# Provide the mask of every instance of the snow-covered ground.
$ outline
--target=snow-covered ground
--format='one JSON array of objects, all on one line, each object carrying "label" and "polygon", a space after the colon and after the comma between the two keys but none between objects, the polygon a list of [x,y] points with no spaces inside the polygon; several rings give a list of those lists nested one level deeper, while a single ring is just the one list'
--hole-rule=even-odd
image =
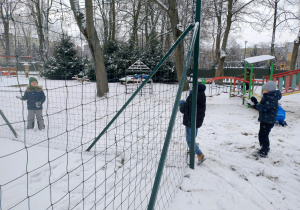
[{"label": "snow-covered ground", "polygon": [[[276,209],[291,209],[295,210],[300,209],[300,94],[289,95],[282,98],[280,102],[286,113],[286,117],[287,127],[282,127],[276,126],[271,130],[270,137],[270,152],[268,158],[255,159],[251,154],[259,148],[258,140],[259,122],[257,121],[258,113],[255,109],[248,109],[241,104],[241,99],[237,98],[228,99],[228,94],[223,93],[219,96],[215,96],[207,99],[207,110],[204,125],[200,128],[197,140],[200,144],[200,146],[207,159],[203,164],[194,168],[196,170],[188,169],[181,184],[173,202],[168,209],[173,210],[180,210],[185,209],[194,210],[203,209],[207,210],[216,209],[214,210],[224,209],[237,210],[242,209],[246,210],[259,209],[269,210]],[[259,92],[260,88],[256,90]]]},{"label": "snow-covered ground", "polygon": [[[110,95],[105,99],[95,98],[95,88],[93,83],[87,83],[83,86],[75,81],[51,81],[38,78],[47,94],[47,100],[44,107],[46,126],[45,131],[34,130],[25,132],[26,105],[14,97],[19,94],[18,90],[8,86],[16,83],[16,78],[0,78],[0,107],[9,120],[13,120],[13,126],[19,135],[18,139],[14,138],[7,126],[0,126],[0,169],[1,209],[51,209],[86,209],[95,208],[102,209],[145,209],[148,201],[168,122],[168,117],[174,101],[177,85],[154,84],[154,98],[140,97],[138,101],[133,101],[105,136],[105,144],[101,138],[93,154],[83,151],[99,133],[130,96],[124,94],[124,86],[117,84],[110,84]],[[229,99],[228,93],[223,93],[219,96],[207,97],[207,110],[203,126],[199,130],[197,140],[207,159],[204,163],[193,170],[186,167],[186,147],[184,130],[181,124],[182,115],[178,113],[171,145],[162,182],[163,185],[157,199],[160,209],[180,210],[185,209],[193,210],[200,209],[300,209],[300,94],[285,96],[279,101],[286,112],[287,127],[274,127],[270,133],[271,150],[268,158],[255,159],[251,154],[259,148],[257,135],[259,130],[258,112],[243,105],[240,98],[234,97]],[[173,192],[169,193],[171,188],[177,191],[172,201]],[[27,80],[23,78],[18,84],[26,84]],[[147,130],[155,130],[155,133],[148,133]],[[255,90],[260,93],[260,86]]]}]

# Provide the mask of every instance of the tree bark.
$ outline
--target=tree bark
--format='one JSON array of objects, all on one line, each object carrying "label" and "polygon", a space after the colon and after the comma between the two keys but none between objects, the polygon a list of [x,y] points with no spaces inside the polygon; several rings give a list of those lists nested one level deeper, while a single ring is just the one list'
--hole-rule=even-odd
[{"label": "tree bark", "polygon": [[300,28],[299,30],[298,37],[295,39],[293,48],[291,62],[290,66],[290,70],[294,70],[296,69],[296,65],[298,54],[299,47],[300,43]]},{"label": "tree bark", "polygon": [[[33,17],[39,40],[39,46],[40,56],[41,60],[45,62],[48,58],[49,38],[49,31],[48,27],[49,25],[48,21],[49,17],[49,13],[52,6],[52,0],[47,0],[47,4],[45,4],[43,0],[41,1],[30,1],[28,0],[28,1],[27,5],[30,10],[32,13],[32,17]],[[46,8],[46,9],[43,8],[47,7]]]},{"label": "tree bark", "polygon": [[[95,67],[97,84],[97,96],[101,97],[103,96],[108,92],[109,92],[107,76],[102,52],[99,39],[96,30],[94,26],[94,20],[93,13],[94,15],[92,0],[85,0],[86,14],[86,18],[85,18],[83,13],[79,11],[79,6],[78,4],[76,5],[74,0],[70,0],[71,8],[73,12],[76,22],[81,32],[85,37],[88,43],[89,48],[92,55]],[[86,20],[86,26],[83,24]]]},{"label": "tree bark", "polygon": [[[178,29],[179,22],[179,18],[177,6],[177,2],[172,0],[169,1],[169,6],[168,15],[170,19],[171,28],[173,37],[174,42],[175,41],[181,36],[182,33],[183,32]],[[184,62],[184,42],[182,41],[177,47],[175,51],[175,62],[177,73],[177,78],[179,82],[180,80],[183,72]],[[189,88],[187,80],[186,78],[185,81],[183,89],[184,91],[189,89]]]},{"label": "tree bark", "polygon": [[222,19],[221,13],[223,4],[221,0],[217,6],[217,4],[216,0],[214,0],[214,8],[217,21],[217,34],[215,44],[215,56],[214,65],[212,66],[216,66],[219,62],[220,58],[220,52],[221,40],[222,24],[221,17]]},{"label": "tree bark", "polygon": [[275,42],[275,38],[277,23],[277,12],[278,4],[279,0],[275,0],[274,3],[274,9],[273,24],[272,36],[271,49],[271,53],[270,51],[271,55],[273,55],[274,57],[275,53],[275,48],[274,50]]},{"label": "tree bark", "polygon": [[227,45],[229,35],[232,23],[232,16],[233,0],[228,0],[228,5],[226,21],[226,26],[222,43],[221,49],[219,53],[220,53],[219,62],[216,71],[215,75],[216,77],[220,77],[224,76],[224,72],[223,70],[224,64],[226,57],[226,53],[225,53]]}]

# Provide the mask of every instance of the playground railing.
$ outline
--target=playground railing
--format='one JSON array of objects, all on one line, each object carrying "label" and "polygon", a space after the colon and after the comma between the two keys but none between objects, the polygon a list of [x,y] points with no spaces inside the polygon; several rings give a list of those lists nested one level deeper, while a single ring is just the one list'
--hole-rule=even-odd
[{"label": "playground railing", "polygon": [[[276,81],[278,88],[284,96],[285,95],[286,95],[300,92],[300,69],[296,69],[298,70],[293,70],[281,73],[275,74],[273,76],[273,81]],[[267,76],[263,78],[263,82],[266,82],[270,80],[270,76]]]}]

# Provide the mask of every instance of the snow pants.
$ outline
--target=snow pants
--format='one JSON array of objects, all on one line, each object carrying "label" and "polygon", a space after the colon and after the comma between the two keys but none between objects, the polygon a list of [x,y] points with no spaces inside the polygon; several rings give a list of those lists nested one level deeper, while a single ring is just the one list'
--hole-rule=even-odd
[{"label": "snow pants", "polygon": [[269,142],[269,136],[270,132],[274,125],[275,124],[271,124],[263,123],[261,121],[260,125],[259,136],[258,134],[259,138],[259,141],[260,145],[263,150],[269,150],[270,143]]},{"label": "snow pants", "polygon": [[44,119],[43,120],[42,110],[28,110],[27,123],[27,129],[33,129],[34,127],[34,120],[36,116],[38,127],[39,131],[40,130],[45,128]]}]

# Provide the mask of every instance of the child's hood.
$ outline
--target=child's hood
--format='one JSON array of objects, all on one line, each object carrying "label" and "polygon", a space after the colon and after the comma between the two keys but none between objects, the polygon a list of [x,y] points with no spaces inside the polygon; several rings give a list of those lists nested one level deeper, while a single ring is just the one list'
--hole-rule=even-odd
[{"label": "child's hood", "polygon": [[276,91],[272,91],[265,94],[268,96],[274,96],[278,99],[276,100],[280,100],[282,97],[282,95],[280,91],[278,90],[274,90]]}]

